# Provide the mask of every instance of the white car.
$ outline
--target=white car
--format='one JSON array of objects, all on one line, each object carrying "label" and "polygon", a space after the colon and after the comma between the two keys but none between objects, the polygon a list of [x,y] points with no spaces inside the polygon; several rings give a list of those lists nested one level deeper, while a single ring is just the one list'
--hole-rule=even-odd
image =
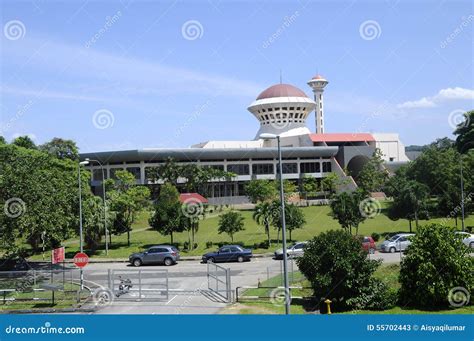
[{"label": "white car", "polygon": [[414,236],[414,234],[412,233],[400,233],[402,234],[397,234],[393,236],[389,239],[384,241],[381,245],[381,251],[384,252],[388,252],[392,253],[396,252],[405,251],[410,245],[411,244],[410,237]]},{"label": "white car", "polygon": [[[300,257],[304,254],[304,246],[308,243],[305,241],[303,242],[297,242],[287,248],[287,255],[289,258],[293,258]],[[283,259],[283,249],[279,249],[275,251],[274,256],[275,254],[275,259]]]},{"label": "white car", "polygon": [[463,243],[467,246],[474,248],[474,234],[473,234],[466,232],[457,231],[456,234],[461,236],[462,240]]}]

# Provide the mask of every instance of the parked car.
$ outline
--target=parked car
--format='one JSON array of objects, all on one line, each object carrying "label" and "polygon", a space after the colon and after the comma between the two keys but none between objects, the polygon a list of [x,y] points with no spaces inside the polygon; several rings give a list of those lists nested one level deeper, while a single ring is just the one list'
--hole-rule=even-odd
[{"label": "parked car", "polygon": [[457,231],[455,233],[461,236],[462,240],[463,243],[467,246],[471,248],[474,248],[474,234],[473,234],[466,232]]},{"label": "parked car", "polygon": [[150,247],[148,250],[140,253],[135,253],[129,256],[129,262],[133,265],[137,267],[147,264],[163,264],[169,266],[175,264],[179,261],[180,257],[179,251],[176,247],[168,245],[158,245]]},{"label": "parked car", "polygon": [[[307,243],[308,242],[304,241],[302,242],[297,242],[293,244],[287,248],[287,255],[288,257],[292,257],[294,258],[303,256],[304,252],[304,248]],[[274,252],[275,259],[283,259],[283,249],[279,249]]]},{"label": "parked car", "polygon": [[407,233],[403,233],[401,234],[397,234],[386,240],[381,244],[381,251],[384,252],[389,252],[391,253],[403,251],[407,249],[411,243],[410,238],[411,237],[415,235],[413,234]]},{"label": "parked car", "polygon": [[371,254],[374,254],[376,250],[376,246],[375,242],[373,238],[369,236],[365,236],[361,238],[362,248],[367,252]]},{"label": "parked car", "polygon": [[225,245],[221,247],[216,251],[207,253],[202,256],[202,260],[204,263],[211,262],[230,262],[235,261],[240,262],[249,261],[253,255],[251,249],[245,249],[240,246],[236,245]]}]

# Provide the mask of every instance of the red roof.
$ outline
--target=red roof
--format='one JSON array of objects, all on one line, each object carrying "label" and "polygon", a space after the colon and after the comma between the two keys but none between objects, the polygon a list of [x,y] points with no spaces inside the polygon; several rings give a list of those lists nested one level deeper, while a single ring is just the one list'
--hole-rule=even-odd
[{"label": "red roof", "polygon": [[208,203],[208,200],[204,197],[197,193],[182,193],[179,195],[179,199],[181,203],[190,204],[197,204],[202,203],[200,204]]},{"label": "red roof", "polygon": [[288,84],[277,84],[268,88],[261,93],[257,98],[257,100],[269,98],[282,97],[303,97],[308,98],[308,96],[300,89],[292,85]]},{"label": "red roof", "polygon": [[375,142],[374,138],[371,134],[367,133],[326,133],[322,134],[310,134],[310,137],[313,142]]}]

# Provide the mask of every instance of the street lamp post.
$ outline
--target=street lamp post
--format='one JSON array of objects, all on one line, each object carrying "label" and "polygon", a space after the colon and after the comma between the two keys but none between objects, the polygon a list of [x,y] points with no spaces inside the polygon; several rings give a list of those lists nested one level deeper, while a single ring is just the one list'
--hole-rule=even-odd
[{"label": "street lamp post", "polygon": [[98,160],[92,160],[88,158],[84,159],[89,162],[94,162],[98,163],[101,169],[102,173],[102,188],[103,194],[102,192],[103,200],[103,217],[104,221],[105,237],[105,247],[106,255],[108,255],[108,232],[106,214],[106,202],[105,181],[105,171],[102,163]]},{"label": "street lamp post", "polygon": [[465,202],[464,194],[464,190],[463,169],[463,164],[462,157],[464,149],[468,146],[473,144],[474,142],[471,141],[462,146],[460,150],[460,155],[459,159],[460,165],[460,177],[461,197],[461,211],[462,216],[461,218],[462,230],[464,233],[465,229],[465,209],[464,200]]},{"label": "street lamp post", "polygon": [[[82,208],[81,177],[80,171],[82,165],[86,165],[89,164],[89,161],[81,161],[83,162],[79,162],[78,171],[78,178],[79,198],[79,221],[80,247],[80,252],[83,253],[83,234],[82,213]],[[83,271],[81,267],[80,272],[80,285],[82,291],[83,289]]]},{"label": "street lamp post", "polygon": [[279,135],[265,133],[260,135],[260,138],[266,140],[273,139],[277,139],[278,153],[279,179],[280,185],[281,216],[282,220],[282,238],[283,260],[284,283],[285,299],[285,313],[286,315],[290,314],[290,303],[291,298],[290,293],[288,276],[287,257],[286,232],[285,205],[283,183],[282,159],[280,137]]}]

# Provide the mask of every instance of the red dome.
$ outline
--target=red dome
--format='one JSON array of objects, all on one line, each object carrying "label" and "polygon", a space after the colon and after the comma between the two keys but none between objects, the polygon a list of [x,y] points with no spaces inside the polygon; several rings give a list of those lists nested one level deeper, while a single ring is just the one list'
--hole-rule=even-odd
[{"label": "red dome", "polygon": [[260,94],[257,98],[257,100],[269,98],[280,97],[302,97],[309,98],[303,91],[292,85],[288,84],[277,84],[268,88],[262,92]]},{"label": "red dome", "polygon": [[312,78],[313,80],[324,79],[324,77],[318,74],[319,75],[316,75]]}]

